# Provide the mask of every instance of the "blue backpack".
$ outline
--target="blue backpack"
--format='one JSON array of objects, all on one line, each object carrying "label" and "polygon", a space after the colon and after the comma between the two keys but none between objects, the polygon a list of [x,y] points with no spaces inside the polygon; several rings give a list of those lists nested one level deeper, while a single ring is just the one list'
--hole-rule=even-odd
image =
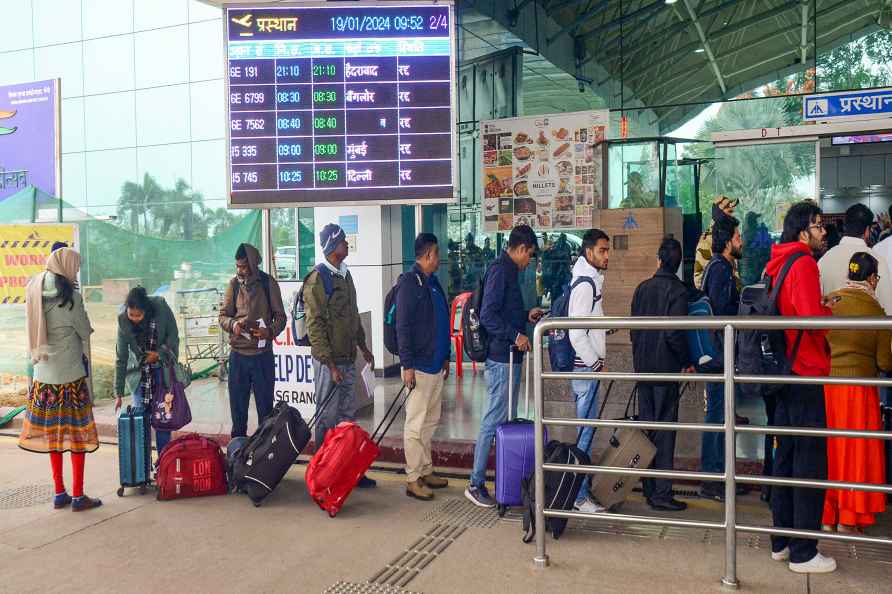
[{"label": "blue backpack", "polygon": [[[722,366],[722,358],[715,330],[705,329],[692,329],[686,331],[687,341],[690,355],[696,366],[708,370]],[[715,316],[712,304],[706,292],[708,274],[715,260],[710,260],[704,271],[701,285],[703,290],[693,291],[689,298],[688,305],[688,316],[692,317],[703,316]]]},{"label": "blue backpack", "polygon": [[[549,357],[552,371],[561,372],[568,372],[573,370],[576,353],[570,341],[569,331],[563,330],[552,330],[549,335]],[[603,296],[598,295],[595,284],[592,278],[585,276],[580,276],[574,281],[565,285],[561,294],[552,304],[550,317],[568,317],[570,297],[573,289],[581,283],[588,283],[592,285],[593,293],[592,308]]]}]

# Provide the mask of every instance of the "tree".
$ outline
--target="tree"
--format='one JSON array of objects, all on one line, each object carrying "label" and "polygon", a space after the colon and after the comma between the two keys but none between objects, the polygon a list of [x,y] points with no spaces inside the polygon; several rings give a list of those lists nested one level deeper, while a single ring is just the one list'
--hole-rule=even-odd
[{"label": "tree", "polygon": [[129,213],[130,227],[134,233],[139,233],[139,217],[143,217],[143,233],[149,233],[148,211],[161,200],[163,192],[162,188],[152,176],[146,173],[141,184],[134,182],[124,182],[118,204],[118,215],[122,218]]}]

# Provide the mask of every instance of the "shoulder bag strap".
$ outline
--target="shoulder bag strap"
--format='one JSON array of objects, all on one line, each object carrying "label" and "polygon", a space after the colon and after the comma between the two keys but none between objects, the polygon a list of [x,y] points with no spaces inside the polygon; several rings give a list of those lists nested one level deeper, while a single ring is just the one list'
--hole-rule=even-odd
[{"label": "shoulder bag strap", "polygon": [[[773,279],[771,292],[769,298],[773,309],[776,305],[779,292],[786,277],[793,264],[801,257],[806,255],[802,252],[797,252],[788,258],[778,275],[776,280]],[[801,329],[797,333],[797,335],[792,352],[791,362],[795,360],[805,331]]]}]

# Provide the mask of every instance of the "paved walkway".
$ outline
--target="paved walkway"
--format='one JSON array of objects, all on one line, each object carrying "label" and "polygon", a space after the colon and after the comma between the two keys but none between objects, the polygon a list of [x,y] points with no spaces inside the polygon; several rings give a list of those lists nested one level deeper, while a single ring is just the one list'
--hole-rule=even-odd
[{"label": "paved walkway", "polygon": [[[117,450],[106,445],[87,458],[87,493],[103,498],[104,507],[80,514],[52,509],[48,458],[17,449],[14,438],[0,438],[0,593],[139,593],[148,592],[243,593],[404,593],[451,594],[457,592],[530,594],[567,592],[678,593],[718,592],[723,563],[723,536],[719,532],[644,527],[638,528],[592,522],[577,523],[558,541],[548,541],[552,567],[538,571],[532,566],[533,546],[522,544],[516,516],[499,520],[493,511],[474,508],[461,497],[462,480],[438,494],[433,504],[410,500],[403,493],[403,476],[375,472],[379,489],[354,492],[338,518],[330,519],[310,501],[302,481],[303,467],[296,466],[264,506],[256,510],[245,497],[231,496],[164,502],[133,493],[117,499]],[[888,593],[892,567],[890,550],[821,545],[839,558],[840,570],[835,574],[807,579],[769,560],[765,537],[740,536],[739,573],[744,592],[825,593]],[[745,497],[738,506],[746,521],[766,523],[767,509],[754,497]],[[716,518],[721,514],[718,504],[690,498],[690,518]],[[648,514],[637,495],[625,505],[627,513]],[[876,531],[890,533],[888,521]]]}]

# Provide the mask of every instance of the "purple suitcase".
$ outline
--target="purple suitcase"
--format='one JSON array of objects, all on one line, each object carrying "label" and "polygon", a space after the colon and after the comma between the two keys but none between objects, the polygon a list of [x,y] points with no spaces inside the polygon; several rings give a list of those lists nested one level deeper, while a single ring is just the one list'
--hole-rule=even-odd
[{"label": "purple suitcase", "polygon": [[[522,506],[522,494],[521,483],[524,478],[532,474],[535,462],[534,449],[534,423],[526,419],[515,419],[499,425],[496,429],[495,440],[496,449],[495,494],[499,515],[504,516],[509,506]],[[511,411],[513,376],[513,365],[509,363],[509,416]],[[526,408],[529,413],[528,387],[530,382],[527,376],[527,399]],[[525,368],[528,368],[529,357],[525,357]],[[543,442],[547,443],[547,432]],[[513,350],[510,357],[513,363]]]}]

